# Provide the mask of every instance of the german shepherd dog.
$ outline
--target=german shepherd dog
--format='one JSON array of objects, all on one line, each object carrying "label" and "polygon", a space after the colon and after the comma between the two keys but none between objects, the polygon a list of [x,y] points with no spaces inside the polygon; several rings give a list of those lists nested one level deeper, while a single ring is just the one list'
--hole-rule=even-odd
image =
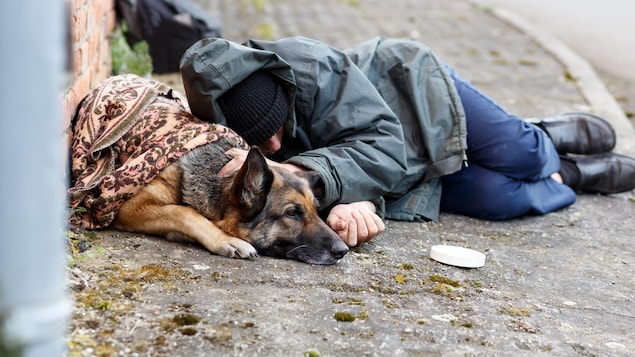
[{"label": "german shepherd dog", "polygon": [[252,258],[260,254],[268,256],[292,259],[311,264],[333,264],[345,256],[349,249],[341,239],[320,217],[317,210],[317,201],[312,190],[319,176],[315,172],[301,173],[267,164],[266,159],[257,147],[252,147],[243,166],[233,174],[221,177],[217,173],[232,158],[224,153],[233,146],[228,140],[221,139],[194,149],[163,170],[161,174],[123,204],[113,224],[116,229],[139,233],[163,236],[169,239],[184,239],[199,243],[211,252],[222,256],[240,258]]}]

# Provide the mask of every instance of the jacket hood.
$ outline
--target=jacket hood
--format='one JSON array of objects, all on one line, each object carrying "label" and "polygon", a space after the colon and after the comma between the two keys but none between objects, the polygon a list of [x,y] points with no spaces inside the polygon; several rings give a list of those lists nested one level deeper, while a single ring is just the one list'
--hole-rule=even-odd
[{"label": "jacket hood", "polygon": [[223,125],[227,125],[226,119],[216,101],[219,97],[254,72],[260,70],[266,70],[279,79],[283,85],[289,105],[289,111],[285,129],[292,134],[295,130],[295,118],[294,105],[296,89],[295,78],[290,65],[283,59],[273,52],[249,47],[219,38],[210,38],[200,40],[192,45],[183,55],[180,62],[180,70],[189,105],[193,114],[202,120]]}]

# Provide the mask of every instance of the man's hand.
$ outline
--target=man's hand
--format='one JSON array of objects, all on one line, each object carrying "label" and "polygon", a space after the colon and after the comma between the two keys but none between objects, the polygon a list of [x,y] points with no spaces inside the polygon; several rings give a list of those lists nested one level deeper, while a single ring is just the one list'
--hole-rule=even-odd
[{"label": "man's hand", "polygon": [[349,247],[353,247],[369,241],[385,230],[385,225],[381,218],[375,212],[375,207],[373,203],[369,201],[361,201],[348,204],[340,204],[333,207],[329,213],[326,222],[342,239]]},{"label": "man's hand", "polygon": [[231,160],[219,171],[218,176],[227,176],[232,173],[240,169],[244,163],[246,159],[248,152],[249,151],[237,148],[231,148],[224,153],[229,156],[233,156],[232,160]]},{"label": "man's hand", "polygon": [[[374,204],[369,201],[360,201],[347,204],[339,204],[332,208],[327,218],[326,222],[342,239],[348,246],[353,247],[369,241],[385,230],[384,222],[376,213]],[[228,150],[225,154],[234,157],[219,172],[219,176],[226,176],[238,170],[245,162],[248,152],[247,150],[233,148]],[[298,165],[280,163],[267,159],[267,163],[271,166],[275,166],[284,167],[292,171],[303,171],[304,169]]]}]

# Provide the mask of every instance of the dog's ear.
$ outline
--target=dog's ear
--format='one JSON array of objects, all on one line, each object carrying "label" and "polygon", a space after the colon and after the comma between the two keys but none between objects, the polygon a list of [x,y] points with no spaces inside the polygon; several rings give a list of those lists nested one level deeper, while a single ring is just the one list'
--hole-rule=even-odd
[{"label": "dog's ear", "polygon": [[296,174],[301,177],[305,178],[308,182],[311,189],[315,197],[320,201],[324,196],[324,184],[321,177],[317,171],[311,171],[297,171]]},{"label": "dog's ear", "polygon": [[253,146],[250,150],[244,163],[234,179],[232,190],[233,195],[237,198],[239,203],[245,211],[245,218],[250,219],[261,211],[264,207],[273,182],[274,176],[267,164],[265,157],[257,147]]}]

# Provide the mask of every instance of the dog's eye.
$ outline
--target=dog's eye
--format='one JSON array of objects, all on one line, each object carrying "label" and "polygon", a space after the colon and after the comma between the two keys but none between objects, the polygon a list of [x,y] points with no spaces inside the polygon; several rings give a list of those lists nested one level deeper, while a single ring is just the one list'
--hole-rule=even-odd
[{"label": "dog's eye", "polygon": [[303,211],[300,209],[296,207],[292,207],[294,208],[289,208],[285,211],[285,215],[288,217],[292,218],[297,219],[301,218],[303,214]]}]

